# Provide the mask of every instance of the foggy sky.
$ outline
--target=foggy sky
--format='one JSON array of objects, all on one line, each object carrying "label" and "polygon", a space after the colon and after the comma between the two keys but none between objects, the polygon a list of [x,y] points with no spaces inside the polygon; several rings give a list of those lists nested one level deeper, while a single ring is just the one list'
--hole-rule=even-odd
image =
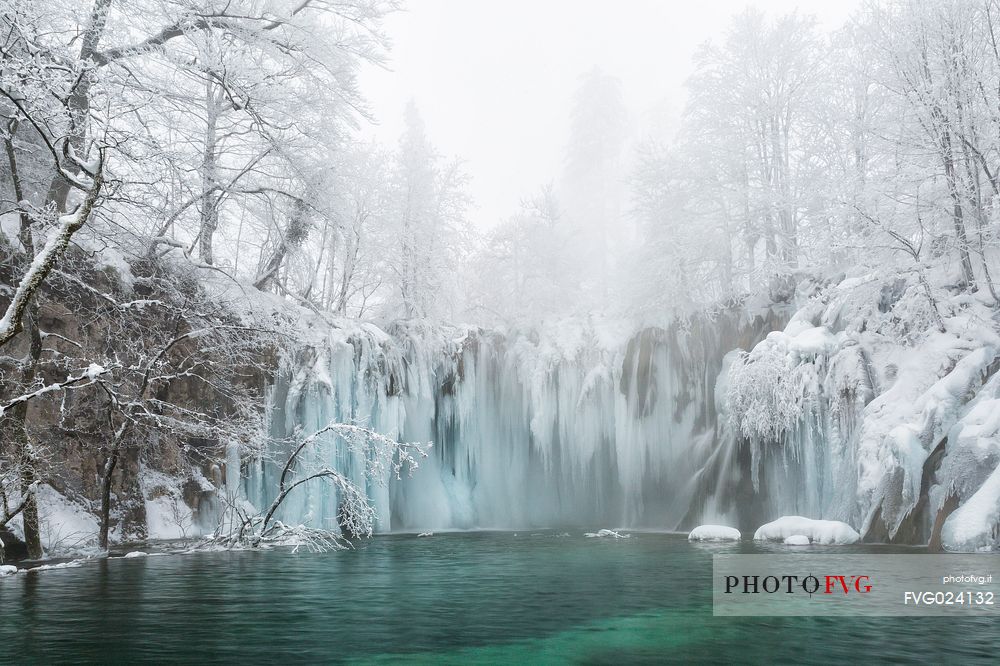
[{"label": "foggy sky", "polygon": [[[697,1],[635,0],[613,3],[579,0],[410,0],[406,11],[389,17],[385,26],[394,43],[388,71],[366,66],[360,84],[380,124],[365,130],[393,146],[401,131],[404,106],[411,97],[417,101],[431,139],[445,156],[462,156],[473,179],[469,188],[476,202],[470,216],[477,226],[488,227],[514,213],[519,201],[558,175],[564,153],[572,96],[582,74],[596,65],[620,78],[633,125],[643,134],[664,131],[683,106],[685,80],[691,72],[691,58],[699,44],[723,37],[732,16],[748,5],[738,0],[705,0]],[[849,15],[858,0],[771,0],[757,5],[772,14],[794,11],[815,15],[824,29],[838,27]]]}]

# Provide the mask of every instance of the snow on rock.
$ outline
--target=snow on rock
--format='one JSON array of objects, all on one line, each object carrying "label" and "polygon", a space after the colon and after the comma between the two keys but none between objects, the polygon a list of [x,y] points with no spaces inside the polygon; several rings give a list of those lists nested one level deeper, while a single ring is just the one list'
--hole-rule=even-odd
[{"label": "snow on rock", "polygon": [[152,539],[181,539],[191,535],[193,526],[192,513],[182,499],[168,495],[164,495],[145,501],[148,536]]},{"label": "snow on rock", "polygon": [[825,325],[802,330],[788,341],[789,350],[803,356],[816,356],[829,353],[837,347],[838,339]]},{"label": "snow on rock", "polygon": [[140,485],[144,495],[148,538],[155,539],[183,539],[198,533],[192,510],[184,500],[183,493],[180,487],[181,480],[151,469],[144,468],[140,477]]},{"label": "snow on rock", "polygon": [[618,539],[625,538],[629,538],[630,534],[622,534],[613,530],[607,529],[602,529],[595,533],[589,532],[584,534],[585,537],[590,538],[613,538]]},{"label": "snow on rock", "polygon": [[417,533],[417,537],[430,537],[434,535],[434,533],[432,532],[422,532],[418,534]]},{"label": "snow on rock", "polygon": [[898,372],[893,385],[868,405],[855,454],[858,461],[858,496],[867,510],[864,518],[866,527],[876,513],[880,513],[890,535],[894,535],[902,521],[919,499],[923,464],[936,443],[948,435],[968,405],[969,398],[976,394],[988,369],[997,357],[998,347],[990,340],[976,341],[947,334],[933,334],[921,345],[898,355]]},{"label": "snow on rock", "polygon": [[972,551],[990,547],[1000,547],[1000,473],[1000,373],[994,375],[968,405],[965,411],[949,432],[945,455],[936,476],[938,483],[931,491],[935,511],[940,510],[947,497],[957,498],[961,506],[946,519],[942,532],[942,544],[947,550]]},{"label": "snow on rock", "polygon": [[978,491],[948,517],[942,530],[942,545],[948,550],[968,552],[1000,548],[1000,466],[999,465]]},{"label": "snow on rock", "polygon": [[[97,542],[99,524],[93,505],[83,500],[74,500],[61,494],[49,485],[41,484],[37,489],[42,544],[46,557],[62,557],[72,555],[92,555],[98,553]],[[183,538],[200,532],[193,522],[192,511],[184,501],[179,480],[148,468],[143,468],[139,481],[144,493],[149,538],[160,539]],[[22,516],[16,516],[9,525],[18,538],[23,538]],[[123,535],[113,528],[111,535],[112,542],[135,538],[140,535]],[[215,489],[203,476],[197,475],[203,489]]]},{"label": "snow on rock", "polygon": [[785,545],[800,546],[807,546],[811,544],[811,540],[808,536],[800,534],[796,534],[785,538],[783,542]]},{"label": "snow on rock", "polygon": [[131,551],[124,555],[122,559],[128,559],[148,557],[148,553],[140,551]]},{"label": "snow on rock", "polygon": [[11,565],[0,565],[0,577],[12,575],[18,573],[18,567]]},{"label": "snow on rock", "polygon": [[815,328],[811,321],[805,318],[797,317],[793,317],[782,332],[784,336],[795,337],[804,332]]},{"label": "snow on rock", "polygon": [[[97,545],[98,521],[91,509],[84,501],[75,501],[63,495],[47,484],[40,484],[37,488],[37,496],[42,547],[46,557],[62,557],[81,554],[96,554],[98,550]],[[7,525],[18,538],[23,539],[23,528],[22,515],[17,515]],[[15,495],[11,500],[18,500],[19,496]]]},{"label": "snow on rock", "polygon": [[754,540],[775,541],[783,541],[787,538],[795,536],[805,536],[815,543],[826,545],[843,545],[857,543],[860,539],[860,534],[849,525],[840,521],[811,519],[799,516],[785,516],[759,527],[754,536]]},{"label": "snow on rock", "polygon": [[86,552],[96,546],[99,524],[97,518],[88,506],[65,497],[50,486],[42,484],[38,491],[39,519],[44,550],[47,556],[64,555],[70,553]]},{"label": "snow on rock", "polygon": [[[753,348],[735,358],[721,387],[725,394],[725,409],[719,410],[729,427],[750,444],[751,457],[750,477],[766,508],[774,514],[795,513],[825,516],[861,526],[860,532],[895,537],[926,491],[924,467],[930,455],[946,436],[950,437],[937,488],[930,493],[933,513],[947,497],[970,498],[1000,463],[1000,439],[994,447],[993,434],[1000,423],[1000,392],[982,386],[1000,357],[1000,341],[990,311],[971,301],[942,303],[947,331],[937,331],[920,287],[901,280],[886,282],[862,275],[803,303],[783,331],[773,332]],[[952,443],[960,438],[966,443],[957,449]],[[962,431],[952,431],[962,421]]]},{"label": "snow on rock", "polygon": [[706,524],[696,527],[689,533],[688,538],[691,541],[739,541],[742,535],[738,529],[726,526]]}]

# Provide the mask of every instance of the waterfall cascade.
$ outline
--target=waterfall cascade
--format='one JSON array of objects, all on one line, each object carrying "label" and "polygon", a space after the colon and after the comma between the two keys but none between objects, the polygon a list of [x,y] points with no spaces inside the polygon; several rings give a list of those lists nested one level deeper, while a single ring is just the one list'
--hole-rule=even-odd
[{"label": "waterfall cascade", "polygon": [[[747,489],[734,439],[719,422],[716,385],[733,348],[750,347],[781,322],[774,311],[750,318],[730,310],[710,320],[694,320],[684,327],[646,328],[616,344],[614,331],[593,326],[508,336],[480,330],[432,329],[414,325],[397,325],[384,332],[373,327],[331,331],[327,344],[311,348],[276,382],[271,394],[270,427],[275,440],[315,432],[331,422],[357,423],[403,441],[434,442],[430,455],[410,478],[366,480],[363,462],[332,433],[310,449],[311,463],[335,467],[366,489],[378,513],[377,530],[504,529],[596,524],[667,529],[685,528],[703,520],[737,522],[739,489]],[[300,487],[282,506],[282,521],[335,527],[338,499],[332,487],[317,482]],[[243,482],[249,500],[260,507],[274,497],[279,469],[274,462],[257,461]]]}]

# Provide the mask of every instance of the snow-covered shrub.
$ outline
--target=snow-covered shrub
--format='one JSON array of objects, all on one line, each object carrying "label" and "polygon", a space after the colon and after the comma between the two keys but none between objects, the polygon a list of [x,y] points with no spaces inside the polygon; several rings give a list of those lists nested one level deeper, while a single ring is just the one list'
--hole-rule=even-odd
[{"label": "snow-covered shrub", "polygon": [[[232,548],[261,547],[288,545],[315,551],[335,550],[346,546],[349,538],[371,537],[378,514],[365,489],[347,474],[307,455],[332,437],[342,442],[346,450],[364,463],[363,477],[383,486],[391,476],[399,480],[404,471],[410,476],[418,468],[418,458],[425,458],[432,443],[421,444],[400,442],[367,428],[351,424],[332,423],[299,441],[284,462],[278,482],[278,492],[264,511],[258,511],[249,503],[230,500],[226,514],[210,542]],[[278,511],[291,492],[312,482],[327,482],[338,501],[337,528],[316,528],[306,525],[288,525],[278,519]]]},{"label": "snow-covered shrub", "polygon": [[730,366],[727,387],[727,407],[731,424],[743,437],[751,439],[776,440],[794,424],[800,413],[799,397],[790,378],[785,355],[774,346],[762,349],[752,356],[745,353],[734,359]]},{"label": "snow-covered shrub", "polygon": [[756,441],[778,441],[791,429],[802,416],[804,408],[821,393],[821,380],[825,373],[827,356],[837,343],[826,327],[812,327],[798,319],[789,324],[785,331],[772,333],[749,353],[740,355],[730,365],[726,391],[727,411],[731,426],[745,438]]}]

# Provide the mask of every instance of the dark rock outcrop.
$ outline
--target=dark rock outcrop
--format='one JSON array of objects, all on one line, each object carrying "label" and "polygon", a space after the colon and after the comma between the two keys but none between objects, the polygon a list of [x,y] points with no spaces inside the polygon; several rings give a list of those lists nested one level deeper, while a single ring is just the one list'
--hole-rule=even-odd
[{"label": "dark rock outcrop", "polygon": [[0,563],[2,563],[27,559],[28,555],[27,545],[9,530],[5,528],[0,528]]}]

